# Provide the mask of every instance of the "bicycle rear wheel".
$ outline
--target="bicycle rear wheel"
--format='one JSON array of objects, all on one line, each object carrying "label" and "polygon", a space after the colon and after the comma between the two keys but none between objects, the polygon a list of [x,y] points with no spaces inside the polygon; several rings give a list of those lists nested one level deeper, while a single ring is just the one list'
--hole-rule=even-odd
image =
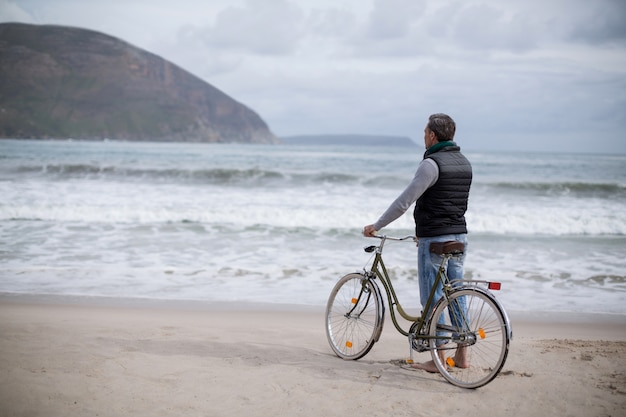
[{"label": "bicycle rear wheel", "polygon": [[371,281],[365,278],[363,274],[353,273],[341,278],[332,290],[327,303],[326,312],[326,332],[329,343],[334,352],[341,358],[355,360],[365,356],[370,350],[378,339],[382,330],[384,308],[378,287]]},{"label": "bicycle rear wheel", "polygon": [[478,288],[462,288],[451,293],[447,299],[443,299],[435,306],[430,324],[429,333],[431,337],[432,358],[441,374],[452,384],[465,388],[477,388],[486,384],[493,380],[501,370],[507,358],[510,340],[510,331],[508,319],[493,296]]}]

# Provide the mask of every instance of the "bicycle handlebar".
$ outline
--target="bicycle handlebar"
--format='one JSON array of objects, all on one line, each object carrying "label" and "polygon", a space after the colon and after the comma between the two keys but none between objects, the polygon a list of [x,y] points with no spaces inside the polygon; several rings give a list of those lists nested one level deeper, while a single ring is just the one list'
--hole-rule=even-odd
[{"label": "bicycle handlebar", "polygon": [[385,240],[389,240],[400,241],[409,240],[417,241],[418,239],[417,237],[410,235],[409,235],[402,237],[396,237],[384,235],[373,235],[375,236],[371,236],[371,237],[380,239],[384,241]]},{"label": "bicycle handlebar", "polygon": [[382,253],[383,247],[386,241],[386,240],[401,241],[411,240],[414,242],[418,242],[418,238],[414,236],[410,235],[403,237],[396,237],[384,235],[376,235],[372,236],[366,236],[369,237],[377,238],[382,241],[379,246],[370,246],[365,248],[365,251],[369,253],[376,251],[380,254]]}]

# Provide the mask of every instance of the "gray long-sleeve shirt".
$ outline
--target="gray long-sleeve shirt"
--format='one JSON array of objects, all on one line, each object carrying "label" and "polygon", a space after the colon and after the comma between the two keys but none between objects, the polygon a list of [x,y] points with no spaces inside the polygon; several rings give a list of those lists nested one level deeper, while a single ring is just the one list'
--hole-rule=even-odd
[{"label": "gray long-sleeve shirt", "polygon": [[388,208],[374,224],[374,228],[378,231],[398,218],[406,212],[412,204],[416,202],[426,190],[435,184],[439,177],[439,169],[437,163],[429,158],[425,158],[420,163],[413,179],[407,187]]}]

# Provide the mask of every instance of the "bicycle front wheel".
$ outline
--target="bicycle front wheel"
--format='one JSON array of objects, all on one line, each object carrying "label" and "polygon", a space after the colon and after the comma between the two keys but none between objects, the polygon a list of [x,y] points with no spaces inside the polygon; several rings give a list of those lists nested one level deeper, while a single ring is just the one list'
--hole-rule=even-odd
[{"label": "bicycle front wheel", "polygon": [[440,373],[452,384],[465,388],[477,388],[486,384],[493,380],[501,370],[507,358],[510,340],[510,330],[508,320],[500,306],[490,294],[477,288],[462,288],[451,293],[447,299],[443,299],[435,306],[430,323],[429,334],[431,338],[432,357]]},{"label": "bicycle front wheel", "polygon": [[384,313],[382,301],[378,287],[371,281],[365,278],[363,274],[353,273],[341,278],[332,290],[327,303],[326,312],[326,332],[329,343],[334,352],[341,358],[356,360],[366,355],[371,349],[381,333]]}]

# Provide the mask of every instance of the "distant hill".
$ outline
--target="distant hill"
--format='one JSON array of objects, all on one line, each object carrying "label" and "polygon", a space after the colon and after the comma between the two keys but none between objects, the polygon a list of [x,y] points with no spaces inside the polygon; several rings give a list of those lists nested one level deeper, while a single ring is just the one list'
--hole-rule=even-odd
[{"label": "distant hill", "polygon": [[302,135],[285,137],[281,137],[280,141],[285,144],[294,145],[340,145],[363,146],[376,146],[399,147],[414,147],[418,145],[408,137],[392,136],[347,134],[349,135]]},{"label": "distant hill", "polygon": [[0,138],[58,138],[209,142],[277,143],[278,139],[271,133],[267,125],[255,112],[214,87],[164,59],[111,36],[88,30],[59,26],[6,23],[0,25]]}]

